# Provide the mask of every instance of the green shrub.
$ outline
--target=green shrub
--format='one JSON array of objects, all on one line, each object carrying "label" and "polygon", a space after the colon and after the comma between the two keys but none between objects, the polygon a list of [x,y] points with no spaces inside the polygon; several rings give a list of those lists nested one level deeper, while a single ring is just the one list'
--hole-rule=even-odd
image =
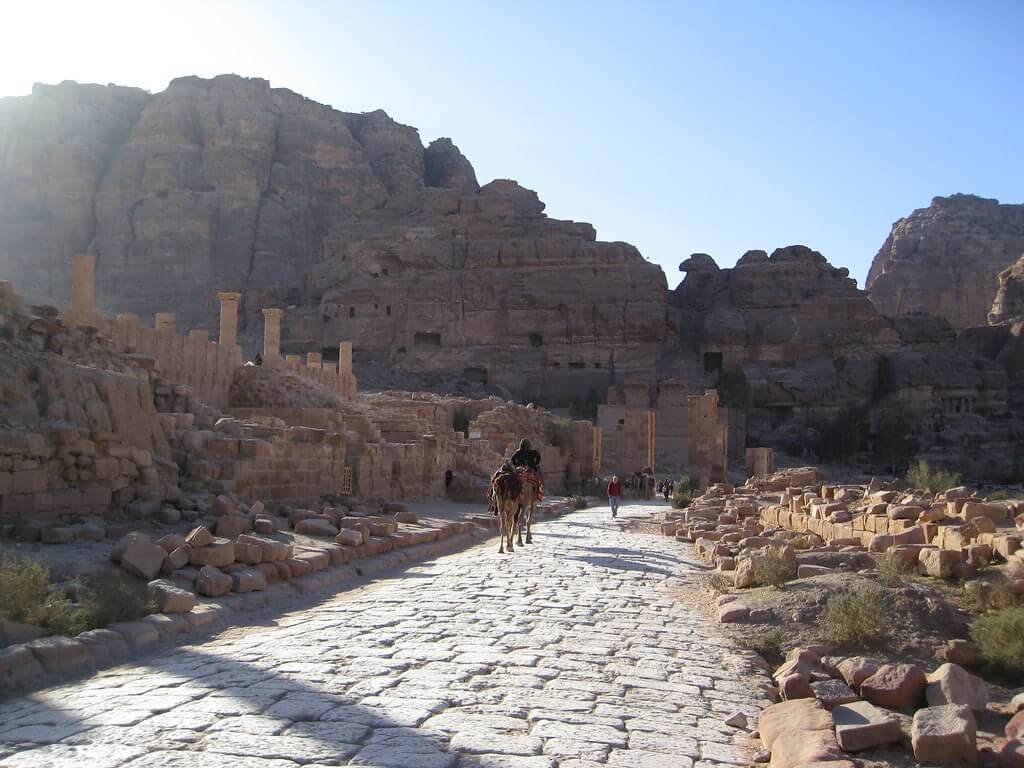
[{"label": "green shrub", "polygon": [[569,498],[569,500],[574,510],[581,510],[586,509],[588,505],[585,497],[581,495],[574,495]]},{"label": "green shrub", "polygon": [[926,462],[920,461],[913,465],[907,475],[907,480],[913,487],[922,489],[935,494],[942,493],[961,484],[961,474],[939,469],[932,470]]},{"label": "green shrub", "polygon": [[672,495],[672,507],[676,509],[682,509],[687,507],[692,503],[693,497],[693,490],[688,475],[683,475],[680,479],[675,482]]},{"label": "green shrub", "polygon": [[830,417],[823,419],[810,419],[806,424],[810,449],[815,456],[826,461],[843,461],[862,451],[866,446],[869,432],[868,413],[866,408],[854,405],[849,405],[842,408]]},{"label": "green shrub", "polygon": [[998,490],[987,496],[987,501],[998,501],[1009,500],[1010,496],[1008,492],[1004,490]]},{"label": "green shrub", "polygon": [[78,584],[76,600],[72,600],[65,593],[50,586],[48,571],[44,566],[28,558],[0,556],[0,618],[40,626],[54,634],[70,636],[115,622],[133,620],[152,612],[154,607],[147,600],[144,583],[133,580],[127,580],[118,572],[107,571],[93,577],[87,582]]},{"label": "green shrub", "polygon": [[717,592],[723,594],[731,592],[733,588],[733,581],[726,574],[716,571],[707,575],[706,579],[708,587]]},{"label": "green shrub", "polygon": [[884,591],[876,585],[863,585],[856,588],[843,590],[830,596],[819,619],[819,628],[827,641],[840,645],[859,645],[885,635],[889,624],[889,618],[885,603]]},{"label": "green shrub", "polygon": [[982,616],[976,619],[970,631],[971,640],[977,645],[981,660],[993,671],[1013,676],[1024,675],[1024,607],[1012,607]]},{"label": "green shrub", "polygon": [[782,628],[774,628],[767,631],[759,632],[743,641],[743,646],[759,654],[775,666],[781,662],[784,656],[783,649],[788,638],[788,634]]},{"label": "green shrub", "polygon": [[876,460],[890,468],[894,476],[898,468],[909,463],[918,449],[918,442],[913,433],[915,426],[914,420],[904,408],[888,408],[881,413],[873,447]]},{"label": "green shrub", "polygon": [[0,617],[15,622],[34,624],[40,623],[39,618],[49,597],[50,590],[48,572],[44,566],[28,558],[0,555]]},{"label": "green shrub", "polygon": [[909,576],[915,572],[915,566],[894,554],[890,553],[876,557],[879,573],[878,581],[885,587],[894,588],[903,585]]},{"label": "green shrub", "polygon": [[989,611],[1006,609],[1018,605],[1019,599],[1012,589],[1009,581],[1002,574],[994,573],[984,579],[980,579],[968,582],[963,585],[961,597],[961,602],[965,609],[973,613],[984,613]]},{"label": "green shrub", "polygon": [[769,586],[780,588],[788,581],[793,579],[796,574],[796,568],[794,563],[790,562],[777,550],[769,550],[763,554],[755,556],[752,561],[753,567],[753,585],[758,586]]}]

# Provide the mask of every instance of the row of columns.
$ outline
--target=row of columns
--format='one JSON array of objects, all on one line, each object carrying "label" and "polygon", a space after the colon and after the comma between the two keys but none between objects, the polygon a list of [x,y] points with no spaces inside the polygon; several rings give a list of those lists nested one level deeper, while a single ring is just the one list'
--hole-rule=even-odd
[{"label": "row of columns", "polygon": [[[72,257],[72,276],[71,307],[67,315],[72,320],[90,320],[97,315],[95,296],[95,256],[91,254],[80,254]],[[236,346],[238,338],[238,313],[241,294],[237,292],[220,292],[216,295],[220,303],[219,332],[218,342],[222,345]],[[281,324],[284,310],[277,308],[263,308],[264,330],[263,361],[271,363],[280,358]],[[341,375],[352,375],[352,342],[340,342],[339,347],[339,361],[338,370]],[[176,332],[176,318],[174,313],[163,312],[155,314],[155,330]],[[307,354],[307,367],[323,369],[321,352]],[[190,336],[209,338],[208,330],[191,330]],[[288,362],[300,363],[299,355],[288,355]]]}]

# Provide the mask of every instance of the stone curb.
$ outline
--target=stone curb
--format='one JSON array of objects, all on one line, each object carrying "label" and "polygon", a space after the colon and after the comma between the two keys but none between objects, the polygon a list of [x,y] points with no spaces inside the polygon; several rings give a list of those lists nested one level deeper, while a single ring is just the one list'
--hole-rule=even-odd
[{"label": "stone curb", "polygon": [[[491,539],[495,532],[481,520],[474,518],[468,531],[435,541],[395,550],[362,560],[327,567],[319,571],[268,585],[266,590],[243,593],[233,593],[217,598],[205,598],[189,613],[167,614],[155,613],[134,621],[116,623],[72,637],[52,636],[0,649],[0,701],[94,673],[161,647],[173,647],[202,640],[220,631],[253,624],[268,614],[278,615],[311,607],[340,592],[372,583],[377,576],[438,557],[454,553]],[[562,504],[538,512],[538,519],[550,519],[574,510]]]}]

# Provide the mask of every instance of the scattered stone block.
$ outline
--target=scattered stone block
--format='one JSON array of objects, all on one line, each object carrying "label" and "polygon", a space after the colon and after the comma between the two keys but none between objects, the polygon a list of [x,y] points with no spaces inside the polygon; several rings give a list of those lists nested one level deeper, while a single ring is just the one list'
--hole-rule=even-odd
[{"label": "scattered stone block", "polygon": [[70,638],[58,636],[54,636],[33,640],[25,644],[47,673],[66,674],[80,671],[89,666],[94,659],[88,647],[79,641]]},{"label": "scattered stone block", "polygon": [[265,590],[267,585],[266,579],[262,572],[253,568],[246,567],[232,570],[228,575],[231,581],[231,591],[241,593]]},{"label": "scattered stone block", "polygon": [[719,608],[718,619],[720,623],[745,623],[749,618],[750,609],[746,605],[736,602],[732,602],[724,605]]},{"label": "scattered stone block", "polygon": [[174,550],[166,555],[162,568],[163,573],[171,573],[189,564],[191,548],[187,544]]},{"label": "scattered stone block", "polygon": [[334,537],[338,535],[339,529],[334,526],[327,519],[318,517],[310,517],[297,522],[295,526],[296,533],[300,534],[313,536]]},{"label": "scattered stone block", "polygon": [[159,642],[159,634],[156,628],[151,625],[137,621],[119,622],[108,625],[106,629],[115,632],[124,638],[133,651],[145,650],[156,646]]},{"label": "scattered stone block", "polygon": [[179,588],[167,580],[153,580],[147,586],[147,597],[154,602],[161,613],[186,613],[192,610],[196,604],[196,598],[193,593]]},{"label": "scattered stone block", "polygon": [[31,650],[24,645],[14,645],[4,648],[0,648],[0,688],[7,691],[36,679],[43,675],[44,671],[43,667]]},{"label": "scattered stone block", "polygon": [[210,544],[206,546],[192,546],[190,553],[190,564],[200,566],[208,565],[218,567],[223,567],[229,565],[235,561],[234,542],[226,539],[218,538],[213,538]]},{"label": "scattered stone block", "polygon": [[263,560],[263,550],[258,544],[235,541],[235,558],[236,562],[252,565],[260,564]]},{"label": "scattered stone block", "polygon": [[901,740],[902,732],[898,721],[883,710],[866,701],[858,701],[839,705],[831,711],[835,722],[837,742],[842,750],[848,752],[860,751],[884,744]]},{"label": "scattered stone block", "polygon": [[939,659],[965,667],[972,667],[976,664],[978,657],[978,650],[976,645],[969,641],[961,639],[950,639],[936,654]]},{"label": "scattered stone block", "polygon": [[251,530],[251,522],[247,517],[231,514],[218,517],[216,521],[216,533],[217,537],[232,539]]},{"label": "scattered stone block", "polygon": [[237,506],[231,498],[225,495],[219,495],[214,499],[211,510],[215,517],[237,514],[238,510]]},{"label": "scattered stone block", "polygon": [[741,712],[735,712],[724,720],[724,724],[734,728],[743,729],[747,728],[748,722],[746,715]]},{"label": "scattered stone block", "polygon": [[968,672],[955,663],[945,663],[927,676],[926,696],[929,707],[935,707],[952,704],[964,705],[976,712],[984,712],[988,703],[988,690],[982,679]]},{"label": "scattered stone block", "polygon": [[783,699],[788,701],[798,699],[814,699],[814,692],[810,682],[810,676],[806,673],[794,673],[777,678],[779,689]]},{"label": "scattered stone block", "polygon": [[861,683],[879,670],[880,664],[876,659],[862,656],[847,657],[838,663],[837,670],[848,685],[855,690],[859,690]]},{"label": "scattered stone block", "polygon": [[872,675],[861,683],[861,695],[873,704],[891,709],[908,711],[914,708],[922,699],[927,682],[924,670],[916,664],[887,664],[882,666]]},{"label": "scattered stone block", "polygon": [[187,543],[185,537],[175,534],[167,534],[158,539],[156,543],[169,553],[179,548],[186,546]]},{"label": "scattered stone block", "polygon": [[810,683],[813,694],[826,708],[830,710],[839,705],[855,701],[860,697],[842,680],[832,679]]},{"label": "scattered stone block", "polygon": [[945,705],[920,709],[914,715],[911,733],[911,738],[914,755],[919,764],[935,766],[957,765],[976,766],[978,762],[975,719],[969,707],[960,705]]},{"label": "scattered stone block", "polygon": [[86,523],[79,526],[75,529],[75,539],[82,541],[89,541],[94,542],[103,541],[106,537],[106,532],[105,528],[99,525],[90,523]]},{"label": "scattered stone block", "polygon": [[158,518],[160,522],[169,525],[174,525],[180,522],[182,516],[180,510],[170,506],[163,506],[158,514]]},{"label": "scattered stone block", "polygon": [[362,531],[355,529],[341,529],[335,538],[336,543],[351,546],[360,546],[363,542],[363,536]]},{"label": "scattered stone block", "polygon": [[1016,694],[1011,700],[1010,705],[1010,711],[1015,713],[1024,710],[1024,692]]},{"label": "scattered stone block", "polygon": [[931,548],[926,548],[919,551],[919,571],[925,575],[937,578],[949,578],[953,575],[955,568],[963,561],[963,556],[960,550]]},{"label": "scattered stone block", "polygon": [[122,568],[132,574],[148,580],[152,579],[161,571],[166,553],[161,547],[153,543],[144,534],[129,534],[123,550],[119,552],[119,562]]},{"label": "scattered stone block", "polygon": [[196,581],[196,589],[200,594],[212,597],[218,597],[226,594],[231,591],[233,585],[233,581],[232,577],[213,566],[207,565],[200,569],[199,575]]},{"label": "scattered stone block", "polygon": [[212,543],[214,538],[210,530],[203,526],[198,526],[191,531],[186,537],[186,543],[191,547],[195,548],[207,546]]},{"label": "scattered stone block", "polygon": [[264,517],[258,517],[253,523],[253,529],[255,533],[268,535],[274,533],[275,529],[274,521],[272,519]]},{"label": "scattered stone block", "polygon": [[838,760],[842,758],[833,730],[833,717],[815,699],[801,699],[773,705],[764,710],[759,718],[758,729],[762,741],[771,752],[771,768],[793,768],[813,763]]}]

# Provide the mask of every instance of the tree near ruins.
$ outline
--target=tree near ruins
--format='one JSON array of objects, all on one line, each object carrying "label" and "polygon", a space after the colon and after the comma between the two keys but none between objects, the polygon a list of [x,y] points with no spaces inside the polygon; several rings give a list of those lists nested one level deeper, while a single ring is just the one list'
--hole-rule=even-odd
[{"label": "tree near ruins", "polygon": [[896,476],[898,468],[908,464],[918,450],[917,440],[912,433],[915,424],[909,413],[900,408],[887,408],[881,412],[873,446],[876,459],[891,468],[891,473]]}]

